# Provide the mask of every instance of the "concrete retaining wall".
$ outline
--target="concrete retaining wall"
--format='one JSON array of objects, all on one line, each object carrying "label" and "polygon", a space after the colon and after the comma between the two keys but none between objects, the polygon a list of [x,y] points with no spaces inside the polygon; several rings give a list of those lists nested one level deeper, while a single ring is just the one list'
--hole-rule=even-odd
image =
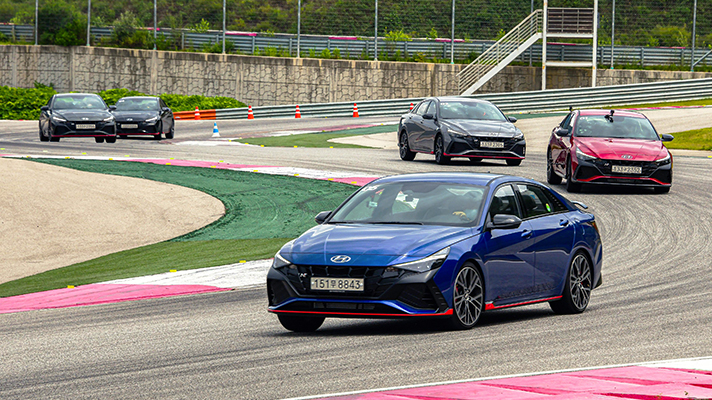
[{"label": "concrete retaining wall", "polygon": [[[191,95],[226,96],[257,106],[264,105],[297,104],[451,95],[457,94],[457,74],[463,65],[343,60],[302,59],[122,49],[89,47],[29,46],[3,45],[0,49],[0,86],[33,88],[35,81],[48,85],[53,84],[57,91],[98,91],[115,88],[126,88],[152,94],[170,93]],[[507,67],[477,93],[490,93],[539,90],[541,83],[541,67]],[[673,71],[598,70],[598,85],[610,85],[712,77],[712,73],[697,73]],[[549,89],[590,86],[591,69],[548,68],[547,81]]]}]

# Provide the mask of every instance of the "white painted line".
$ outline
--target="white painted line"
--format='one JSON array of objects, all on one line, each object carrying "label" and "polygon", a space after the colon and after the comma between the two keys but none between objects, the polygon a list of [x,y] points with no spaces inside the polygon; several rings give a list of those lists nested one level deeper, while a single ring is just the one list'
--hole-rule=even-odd
[{"label": "white painted line", "polygon": [[272,259],[268,259],[206,268],[165,273],[147,276],[114,280],[102,283],[109,284],[162,285],[204,285],[225,288],[244,288],[262,286],[266,284],[266,275],[272,263]]},{"label": "white painted line", "polygon": [[[638,363],[612,365],[582,368],[558,370],[530,373],[508,375],[462,380],[438,382],[376,389],[338,393],[324,394],[312,396],[289,398],[281,400],[306,400],[345,396],[369,393],[390,391],[433,386],[447,385],[472,382],[487,381],[491,380],[553,374],[584,371],[635,366],[641,366],[661,368],[670,365],[684,364],[692,367],[685,367],[686,369],[695,370],[702,370],[712,361],[712,357],[700,357],[694,358]],[[697,367],[699,365],[703,367]]]}]

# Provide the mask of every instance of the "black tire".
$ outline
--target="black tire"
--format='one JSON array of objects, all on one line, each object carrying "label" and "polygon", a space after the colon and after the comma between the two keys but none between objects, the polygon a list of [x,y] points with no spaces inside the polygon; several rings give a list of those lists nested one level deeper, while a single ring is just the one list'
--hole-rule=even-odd
[{"label": "black tire", "polygon": [[507,159],[506,162],[508,166],[519,166],[522,162],[522,160],[520,159]]},{"label": "black tire", "polygon": [[591,264],[586,256],[581,252],[575,254],[568,269],[567,275],[563,292],[561,299],[549,303],[552,310],[557,314],[575,314],[582,313],[587,307],[589,303],[592,287],[592,275]]},{"label": "black tire", "polygon": [[416,153],[410,150],[409,146],[407,133],[404,130],[399,137],[399,150],[400,158],[405,161],[411,161],[416,157]]},{"label": "black tire", "polygon": [[562,179],[554,170],[553,165],[553,160],[551,159],[551,155],[550,152],[547,156],[547,168],[546,172],[547,180],[548,183],[553,185],[557,185],[561,183]]},{"label": "black tire", "polygon": [[115,135],[114,137],[108,137],[105,139],[107,143],[115,143],[117,139]]},{"label": "black tire", "polygon": [[449,320],[449,327],[456,330],[461,330],[470,329],[475,326],[481,315],[484,309],[484,282],[481,274],[477,268],[470,263],[465,263],[458,273],[453,288],[453,313]]},{"label": "black tire", "polygon": [[52,136],[50,136],[49,139],[49,141],[54,142],[58,142],[60,141],[60,137]]},{"label": "black tire", "polygon": [[664,194],[669,193],[670,190],[670,186],[665,186],[667,187],[655,187],[654,189],[655,193],[660,194]]},{"label": "black tire", "polygon": [[166,139],[173,139],[174,137],[174,126],[172,126],[168,133],[165,134]]},{"label": "black tire", "polygon": [[39,130],[39,138],[41,142],[48,142],[50,140],[49,137],[44,136],[41,127]]},{"label": "black tire", "polygon": [[95,142],[98,143],[104,143],[104,138],[102,137],[95,137]]},{"label": "black tire", "polygon": [[473,164],[477,165],[481,164],[482,160],[481,158],[470,157],[469,160],[470,163]]},{"label": "black tire", "polygon": [[444,165],[448,164],[451,158],[444,155],[444,143],[442,135],[438,134],[435,139],[434,148],[435,160],[437,164]]},{"label": "black tire", "polygon": [[298,332],[314,332],[323,324],[325,317],[302,316],[279,314],[278,316],[279,320],[283,327],[291,331]]},{"label": "black tire", "polygon": [[566,184],[566,188],[567,192],[573,193],[577,193],[581,191],[582,185],[579,183],[574,182],[572,178],[573,174],[572,165],[571,166],[571,161],[569,160],[567,171]]}]

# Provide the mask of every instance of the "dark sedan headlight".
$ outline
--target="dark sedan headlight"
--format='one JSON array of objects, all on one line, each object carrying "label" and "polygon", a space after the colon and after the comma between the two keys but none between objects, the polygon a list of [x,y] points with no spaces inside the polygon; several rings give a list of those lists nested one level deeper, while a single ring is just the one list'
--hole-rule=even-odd
[{"label": "dark sedan headlight", "polygon": [[153,118],[146,119],[145,122],[150,124],[153,123],[154,123],[158,121],[158,117],[151,117]]},{"label": "dark sedan headlight", "polygon": [[578,146],[576,149],[576,155],[579,160],[590,161],[594,161],[598,159],[598,157],[593,156],[583,152]]},{"label": "dark sedan headlight", "polygon": [[52,115],[51,118],[54,122],[58,122],[63,123],[68,121],[66,119],[56,115]]},{"label": "dark sedan headlight", "polygon": [[519,131],[514,135],[514,139],[519,140],[520,140],[524,139],[524,135],[523,132]]},{"label": "dark sedan headlight", "polygon": [[656,165],[659,166],[663,166],[671,163],[671,156],[669,152],[668,153],[665,157],[661,159],[655,160]]},{"label": "dark sedan headlight", "polygon": [[421,272],[426,272],[433,269],[440,267],[447,257],[449,255],[450,247],[447,247],[429,256],[422,259],[410,262],[399,264],[394,265],[389,268],[396,268],[420,273]]},{"label": "dark sedan headlight", "polygon": [[464,137],[469,136],[469,134],[461,131],[450,128],[448,129],[448,133],[450,133],[457,136],[461,136]]},{"label": "dark sedan headlight", "polygon": [[114,117],[113,116],[109,116],[109,117],[103,119],[104,122],[112,122],[114,121]]}]

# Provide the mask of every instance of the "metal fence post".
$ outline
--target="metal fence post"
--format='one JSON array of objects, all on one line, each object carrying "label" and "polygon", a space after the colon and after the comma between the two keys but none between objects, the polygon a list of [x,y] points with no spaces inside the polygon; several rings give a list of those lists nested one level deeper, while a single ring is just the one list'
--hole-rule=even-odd
[{"label": "metal fence post", "polygon": [[695,47],[696,43],[695,39],[696,33],[696,20],[697,4],[697,0],[694,0],[693,15],[692,41],[691,58],[691,71],[694,71],[694,67],[695,65],[694,61],[695,57]]},{"label": "metal fence post", "polygon": [[612,16],[611,37],[611,52],[610,65],[610,69],[614,69],[614,52],[615,30],[615,0],[612,0]]},{"label": "metal fence post", "polygon": [[87,39],[86,46],[88,47],[92,44],[90,43],[91,27],[91,0],[88,0],[88,4],[87,17],[88,21],[87,22]]},{"label": "metal fence post", "polygon": [[[300,59],[300,45],[301,33],[300,35],[301,27],[301,0],[298,0],[298,8],[297,35],[297,53],[296,57]],[[254,40],[253,42],[253,54],[254,52]]]},{"label": "metal fence post", "polygon": [[154,31],[153,29],[154,43],[153,50],[157,50],[157,43],[156,45],[157,39],[157,0],[154,0],[153,4],[154,6]]},{"label": "metal fence post", "polygon": [[223,0],[223,24],[222,31],[223,29],[222,36],[222,54],[225,54],[226,42],[226,38],[225,34],[226,28],[226,0]]},{"label": "metal fence post", "polygon": [[455,42],[454,38],[455,34],[455,0],[452,0],[452,7],[451,28],[451,56],[450,63],[454,65],[454,46]]},{"label": "metal fence post", "polygon": [[374,45],[374,61],[378,61],[378,53],[377,55],[378,49],[377,43],[378,41],[378,0],[375,0],[375,24]]},{"label": "metal fence post", "polygon": [[[38,45],[38,10],[39,6],[38,4],[39,0],[35,0],[35,27],[34,31],[35,41],[35,45]],[[14,35],[14,24],[13,27],[13,40],[15,40]]]}]

